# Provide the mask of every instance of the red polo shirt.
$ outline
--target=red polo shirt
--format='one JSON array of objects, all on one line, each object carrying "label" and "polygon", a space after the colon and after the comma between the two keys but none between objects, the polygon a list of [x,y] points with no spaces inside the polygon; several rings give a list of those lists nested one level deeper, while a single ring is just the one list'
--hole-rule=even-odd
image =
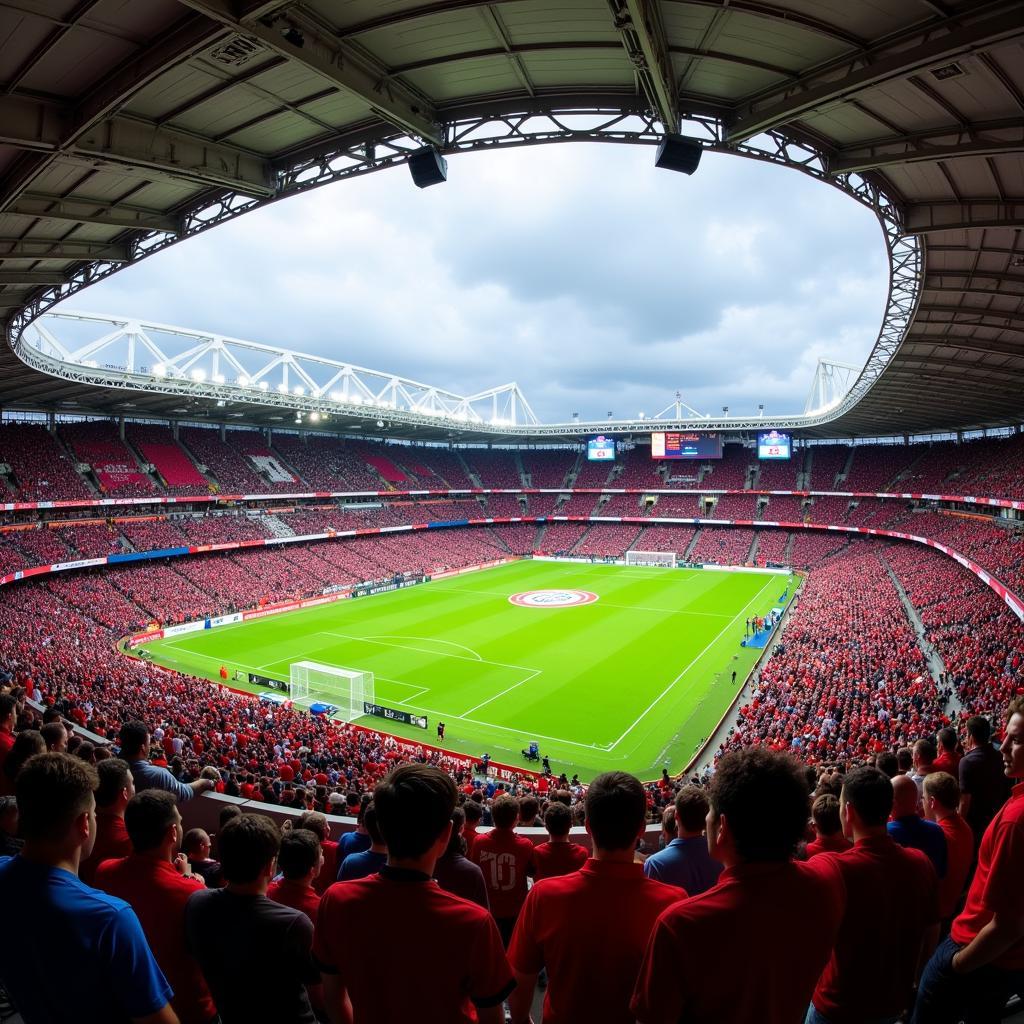
[{"label": "red polo shirt", "polygon": [[14,745],[14,738],[13,733],[9,727],[5,726],[0,726],[0,768],[2,768],[3,764]]},{"label": "red polo shirt", "polygon": [[185,936],[185,905],[191,895],[205,887],[201,878],[186,878],[178,873],[170,862],[143,855],[132,855],[121,859],[105,861],[96,871],[96,887],[127,901],[135,911],[152,951],[174,992],[171,1003],[182,1024],[205,1024],[216,1017],[217,1011],[197,961],[187,951]]},{"label": "red polo shirt", "polygon": [[947,849],[947,870],[939,885],[940,919],[945,920],[951,917],[954,913],[966,883],[974,853],[974,832],[960,814],[955,814],[938,822],[946,837]]},{"label": "red polo shirt", "polygon": [[488,833],[478,833],[468,857],[481,868],[487,885],[491,911],[495,918],[515,918],[527,897],[527,876],[534,868],[534,844],[527,839],[517,835],[510,829],[496,829]]},{"label": "red polo shirt", "polygon": [[[787,1024],[804,1019],[817,978],[827,963],[844,912],[845,892],[840,874],[829,856],[808,862],[754,863],[725,869],[714,887],[667,909],[656,923],[640,972],[630,1009],[641,1024],[676,1024],[685,1017],[687,1024]],[[757,945],[737,947],[738,937],[748,936]]]},{"label": "red polo shirt", "polygon": [[[1020,883],[1024,874],[1024,781],[1013,787],[1010,798],[997,813],[986,829],[979,847],[977,867],[969,889],[964,909],[952,924],[951,939],[962,945],[969,944],[992,918],[997,910],[1011,918],[1024,918],[1024,886]],[[1024,969],[1024,937],[992,962],[998,968],[1012,970]]]},{"label": "red polo shirt", "polygon": [[338,842],[331,840],[325,840],[321,844],[324,860],[320,873],[314,881],[312,886],[320,897],[332,883],[336,880],[338,871]]},{"label": "red polo shirt", "polygon": [[288,880],[283,878],[271,883],[268,888],[267,897],[273,901],[304,913],[315,926],[322,896],[304,882],[300,881]]},{"label": "red polo shirt", "polygon": [[123,817],[99,810],[96,814],[97,834],[92,853],[88,858],[80,864],[79,877],[89,885],[95,884],[96,873],[99,866],[106,860],[126,857],[132,853],[132,845],[125,826]]},{"label": "red polo shirt", "polygon": [[950,753],[942,751],[936,758],[933,764],[933,771],[937,772],[941,771],[952,775],[955,779],[958,778],[958,768],[961,756],[954,752]]},{"label": "red polo shirt", "polygon": [[[641,864],[600,861],[591,858],[578,870],[538,882],[530,892],[520,914],[509,950],[509,961],[522,974],[534,974],[546,965],[550,977],[543,1010],[544,1024],[574,1024],[591,1021],[606,1024],[633,1024],[634,1018],[629,1008],[634,982],[655,922],[665,909],[687,897],[684,890],[645,877]],[[614,913],[614,927],[609,927],[609,914]]]},{"label": "red polo shirt", "polygon": [[839,868],[846,888],[847,906],[831,957],[814,991],[813,1005],[832,1024],[860,1024],[864,1021],[895,1016],[912,1005],[915,977],[925,931],[939,920],[938,877],[928,857],[917,849],[903,848],[887,835],[859,840],[848,852],[833,856],[832,863]]},{"label": "red polo shirt", "polygon": [[579,870],[588,861],[589,855],[587,849],[573,842],[546,842],[535,847],[534,852],[535,872],[534,877],[536,881],[548,878],[560,876]]},{"label": "red polo shirt", "polygon": [[488,1007],[501,1004],[515,985],[495,923],[486,909],[443,890],[428,876],[385,866],[378,874],[332,886],[322,898],[312,951],[324,974],[337,974],[351,1001],[355,1019],[382,1024],[402,1024],[427,1018],[452,1024],[469,1024],[477,1018],[473,1006]]},{"label": "red polo shirt", "polygon": [[806,856],[807,860],[824,853],[841,853],[851,849],[852,845],[840,831],[831,836],[821,836],[806,845]]}]

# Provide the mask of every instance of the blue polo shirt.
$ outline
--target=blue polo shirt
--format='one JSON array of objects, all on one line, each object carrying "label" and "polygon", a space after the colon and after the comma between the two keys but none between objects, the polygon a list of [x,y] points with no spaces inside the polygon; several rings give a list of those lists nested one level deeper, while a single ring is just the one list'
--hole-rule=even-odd
[{"label": "blue polo shirt", "polygon": [[130,762],[130,769],[137,792],[149,789],[155,789],[170,792],[174,797],[176,802],[181,803],[191,799],[195,794],[191,787],[181,782],[167,769],[143,759]]},{"label": "blue polo shirt", "polygon": [[362,878],[377,873],[387,862],[387,854],[365,850],[347,855],[339,868],[338,881],[347,881]]},{"label": "blue polo shirt", "polygon": [[947,846],[945,834],[937,823],[921,818],[917,815],[910,815],[888,822],[887,829],[889,836],[901,846],[920,850],[930,859],[940,879],[944,878],[947,870]]},{"label": "blue polo shirt", "polygon": [[710,857],[705,836],[688,838],[675,838],[662,850],[650,856],[644,863],[644,872],[646,876],[670,885],[683,888],[689,896],[699,895],[715,885],[724,866]]},{"label": "blue polo shirt", "polygon": [[169,1002],[173,993],[150,950],[135,913],[126,902],[88,886],[70,872],[17,857],[0,859],[0,900],[6,926],[0,930],[0,980],[27,1024],[120,1024],[155,1013]]}]

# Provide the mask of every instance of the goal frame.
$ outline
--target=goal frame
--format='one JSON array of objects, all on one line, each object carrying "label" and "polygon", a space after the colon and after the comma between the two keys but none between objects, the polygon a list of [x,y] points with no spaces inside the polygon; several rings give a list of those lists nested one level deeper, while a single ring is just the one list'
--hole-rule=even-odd
[{"label": "goal frame", "polygon": [[288,695],[292,703],[309,706],[317,702],[328,703],[338,708],[335,716],[349,722],[365,715],[365,703],[375,703],[374,675],[369,671],[345,668],[312,661],[293,662],[289,667]]},{"label": "goal frame", "polygon": [[676,568],[678,564],[678,557],[675,551],[650,551],[628,550],[625,553],[625,566],[634,566]]}]

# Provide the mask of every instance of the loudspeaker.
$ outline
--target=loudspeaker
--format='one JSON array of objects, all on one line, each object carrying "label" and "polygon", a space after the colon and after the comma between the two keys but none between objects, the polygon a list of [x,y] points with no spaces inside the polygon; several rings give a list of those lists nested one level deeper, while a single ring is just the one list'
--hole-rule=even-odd
[{"label": "loudspeaker", "polygon": [[447,181],[447,162],[436,147],[428,146],[418,150],[411,155],[408,164],[415,186],[423,188]]},{"label": "loudspeaker", "polygon": [[695,171],[700,161],[703,150],[702,146],[682,136],[674,134],[666,134],[657,151],[655,163],[656,167],[682,172],[689,175]]}]

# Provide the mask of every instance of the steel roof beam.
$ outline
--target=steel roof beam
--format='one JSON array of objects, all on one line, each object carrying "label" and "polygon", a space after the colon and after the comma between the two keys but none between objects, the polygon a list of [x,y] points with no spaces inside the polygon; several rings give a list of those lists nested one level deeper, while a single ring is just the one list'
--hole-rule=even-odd
[{"label": "steel roof beam", "polygon": [[678,96],[667,38],[655,0],[609,0],[615,27],[619,32],[623,46],[638,77],[646,98],[668,132],[677,133],[680,123]]},{"label": "steel roof beam", "polygon": [[1024,199],[1006,202],[984,199],[967,199],[960,202],[911,203],[906,206],[903,227],[905,234],[925,234],[945,231],[987,228],[1002,228],[1011,229],[1024,227]]},{"label": "steel roof beam", "polygon": [[327,33],[283,16],[276,17],[270,26],[261,21],[241,20],[229,0],[179,0],[184,4],[217,22],[245,35],[256,38],[268,48],[286,58],[294,65],[316,74],[340,89],[363,100],[379,118],[419,137],[437,143],[444,141],[438,115],[431,104],[400,83],[391,79],[387,70],[375,67],[372,61],[349,44]]},{"label": "steel roof beam", "polygon": [[101,200],[65,198],[59,196],[25,192],[4,210],[5,214],[83,224],[90,224],[127,230],[155,231],[176,234],[181,233],[182,225],[178,219],[158,211],[120,204],[110,204]]},{"label": "steel roof beam", "polygon": [[124,244],[43,238],[0,238],[0,261],[19,259],[24,260],[94,260],[123,263],[129,262],[131,258],[129,246]]},{"label": "steel roof beam", "polygon": [[[857,149],[853,148],[840,150],[836,158],[829,158],[829,174],[834,175],[857,172],[902,164],[955,159],[969,157],[985,157],[1024,152],[1024,137],[1014,140],[971,140],[943,145],[923,144],[907,141],[886,143],[882,145]],[[894,145],[903,147],[891,150],[887,147]]]},{"label": "steel roof beam", "polygon": [[53,286],[65,283],[67,279],[63,274],[50,272],[22,271],[11,270],[13,271],[0,271],[0,285],[45,286]]},{"label": "steel roof beam", "polygon": [[918,334],[910,334],[903,343],[902,352],[911,347],[947,348],[984,355],[1015,357],[1024,357],[1024,344],[1016,345],[965,337]]},{"label": "steel roof beam", "polygon": [[797,90],[790,86],[768,92],[739,107],[726,134],[728,144],[736,144],[768,130],[784,126],[827,105],[849,98],[871,87],[924,70],[939,62],[952,60],[980,49],[1021,35],[1020,9],[1010,5],[998,14],[953,28],[944,35],[928,37],[922,27],[914,30],[914,45],[894,50],[895,40],[889,40],[881,50],[870,54],[851,54],[844,65],[830,67],[827,78],[810,76]]}]

